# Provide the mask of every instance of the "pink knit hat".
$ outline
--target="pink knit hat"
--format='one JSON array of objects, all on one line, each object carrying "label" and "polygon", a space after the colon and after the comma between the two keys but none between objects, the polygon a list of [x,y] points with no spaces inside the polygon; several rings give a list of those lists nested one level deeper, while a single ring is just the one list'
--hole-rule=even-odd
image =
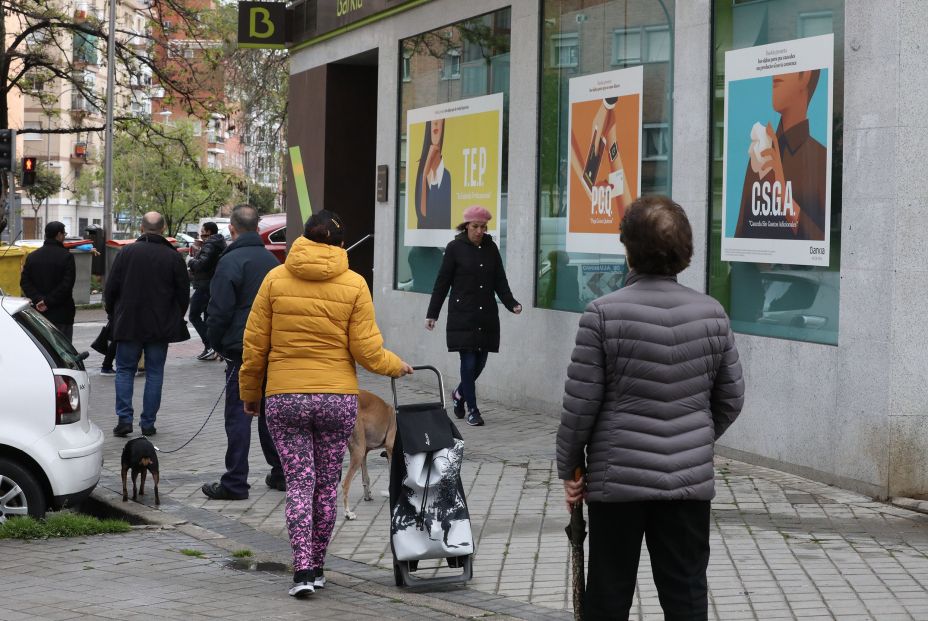
[{"label": "pink knit hat", "polygon": [[463,213],[463,222],[482,221],[487,222],[492,219],[492,214],[484,207],[478,205],[474,205],[465,209]]}]

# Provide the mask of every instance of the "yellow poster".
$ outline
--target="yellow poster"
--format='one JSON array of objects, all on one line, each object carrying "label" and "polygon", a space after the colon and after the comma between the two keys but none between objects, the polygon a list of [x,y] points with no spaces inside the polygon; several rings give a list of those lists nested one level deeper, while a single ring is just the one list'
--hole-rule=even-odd
[{"label": "yellow poster", "polygon": [[501,196],[503,93],[457,101],[407,111],[406,193],[404,245],[409,246],[424,246],[443,247],[453,238],[465,208],[475,205],[483,206],[493,214],[488,233],[498,237]]}]

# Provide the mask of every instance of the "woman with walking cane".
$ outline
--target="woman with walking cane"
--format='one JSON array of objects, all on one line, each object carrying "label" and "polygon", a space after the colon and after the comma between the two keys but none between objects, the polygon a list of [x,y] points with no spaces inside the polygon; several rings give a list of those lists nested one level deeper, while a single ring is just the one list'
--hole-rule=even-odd
[{"label": "woman with walking cane", "polygon": [[[675,276],[689,265],[693,249],[691,228],[683,209],[666,196],[646,196],[635,201],[623,216],[620,231],[631,270],[624,288],[593,301],[582,316],[568,372],[557,444],[558,474],[563,481],[568,509],[585,499],[588,505],[590,550],[584,607],[584,620],[628,619],[635,587],[642,536],[646,539],[661,606],[667,620],[706,620],[708,609],[706,571],[709,558],[710,501],[714,495],[713,445],[742,411],[744,385],[738,354],[727,315],[717,300],[678,284]],[[574,481],[574,471],[581,466],[586,475]]]}]

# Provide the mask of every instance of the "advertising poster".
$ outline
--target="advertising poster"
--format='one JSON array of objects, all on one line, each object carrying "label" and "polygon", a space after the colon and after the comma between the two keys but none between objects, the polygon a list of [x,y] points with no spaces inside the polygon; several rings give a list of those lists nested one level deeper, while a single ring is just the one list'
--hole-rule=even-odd
[{"label": "advertising poster", "polygon": [[829,266],[831,200],[833,77],[834,42],[832,34],[726,52],[725,60],[725,134],[723,159],[722,236],[721,259],[727,261]]},{"label": "advertising poster", "polygon": [[643,67],[635,67],[574,78],[569,81],[569,165],[567,189],[568,197],[566,251],[576,252],[624,255],[624,249],[619,240],[620,223],[626,209],[640,193]]},{"label": "advertising poster", "polygon": [[456,101],[407,111],[406,193],[404,245],[443,247],[456,235],[455,227],[461,223],[463,211],[473,205],[480,205],[494,214],[487,232],[498,238],[501,199],[503,108],[503,93]]}]

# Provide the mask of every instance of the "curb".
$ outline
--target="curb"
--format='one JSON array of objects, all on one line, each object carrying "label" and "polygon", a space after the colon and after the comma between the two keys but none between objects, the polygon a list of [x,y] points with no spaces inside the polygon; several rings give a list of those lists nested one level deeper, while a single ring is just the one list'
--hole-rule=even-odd
[{"label": "curb", "polygon": [[891,505],[928,515],[928,500],[923,500],[901,497],[891,497],[888,501]]}]

